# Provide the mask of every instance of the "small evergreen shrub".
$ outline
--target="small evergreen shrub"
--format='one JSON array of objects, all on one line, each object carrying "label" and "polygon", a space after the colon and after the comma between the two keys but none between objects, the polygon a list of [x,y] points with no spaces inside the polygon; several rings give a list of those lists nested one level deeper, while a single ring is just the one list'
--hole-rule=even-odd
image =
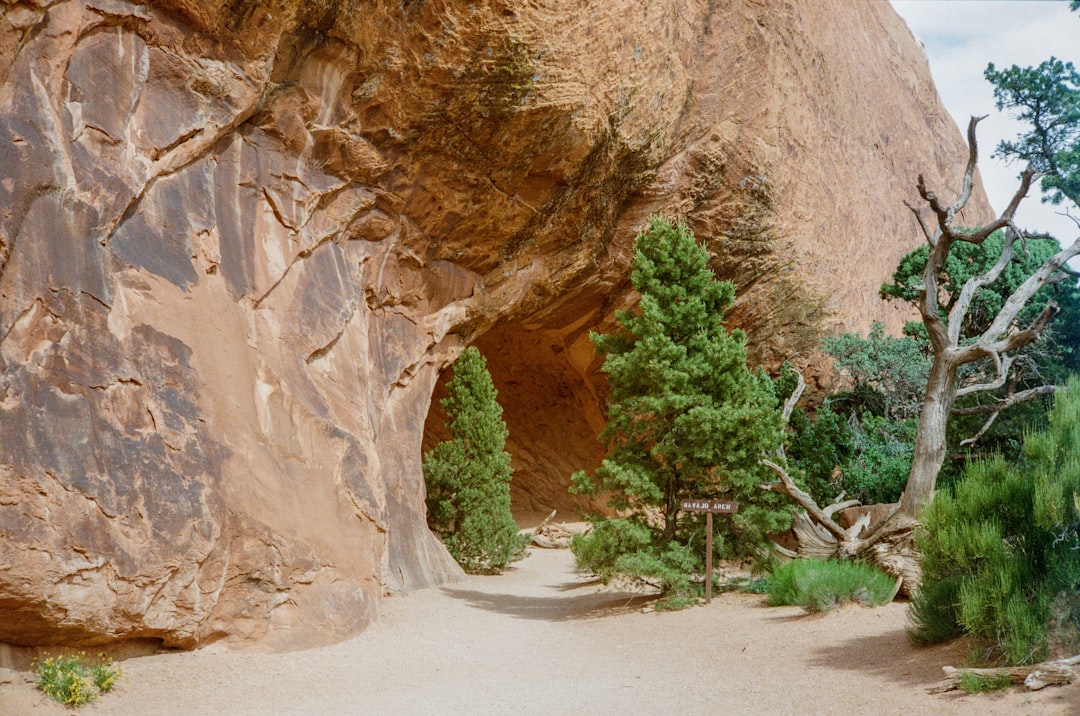
[{"label": "small evergreen shrub", "polygon": [[769,606],[798,605],[810,611],[826,612],[846,603],[854,602],[867,606],[878,606],[889,602],[894,594],[895,579],[867,564],[846,561],[798,559],[777,567],[766,581]]},{"label": "small evergreen shrub", "polygon": [[50,697],[63,704],[71,706],[81,706],[95,701],[100,693],[106,693],[112,690],[122,674],[121,670],[111,659],[107,660],[101,655],[95,660],[88,660],[84,654],[70,656],[50,657],[35,666],[36,680],[36,687]]},{"label": "small evergreen shrub", "polygon": [[853,410],[860,416],[871,414],[895,420],[917,417],[924,395],[930,364],[924,348],[917,339],[907,336],[896,338],[886,334],[883,323],[875,322],[865,338],[853,332],[823,340],[823,349],[836,360],[836,364],[846,372],[852,383],[851,390],[834,396],[834,400],[846,410]]},{"label": "small evergreen shrub", "polygon": [[652,539],[652,535],[648,526],[639,522],[615,518],[595,518],[592,523],[593,527],[587,539],[583,534],[574,533],[571,543],[571,548],[579,568],[597,575],[602,580],[606,582],[620,572],[616,562],[625,555],[649,550]]},{"label": "small evergreen shrub", "polygon": [[511,514],[509,486],[512,475],[510,456],[504,449],[508,433],[494,387],[484,359],[474,346],[465,349],[453,366],[453,376],[447,385],[448,397],[440,402],[447,415],[451,438],[424,454],[423,468],[427,489],[428,524],[442,538],[449,552],[469,573],[500,573],[509,562],[522,556],[529,537],[520,534]]},{"label": "small evergreen shrub", "polygon": [[804,489],[820,504],[829,504],[843,488],[841,482],[843,470],[854,454],[854,430],[844,416],[833,411],[830,403],[827,399],[817,410],[812,421],[803,410],[796,408],[793,412],[789,423],[790,431],[787,435],[786,455],[789,463],[789,470]]},{"label": "small evergreen shrub", "polygon": [[1020,465],[1010,465],[1000,456],[972,461],[952,490],[942,490],[924,512],[917,542],[922,557],[923,581],[909,606],[910,636],[916,643],[933,643],[962,635],[972,636],[992,660],[1013,664],[1032,664],[1046,657],[1052,646],[1070,654],[1080,647],[1080,614],[1076,597],[1080,575],[1080,380],[1073,378],[1065,391],[1056,394],[1047,429],[1026,434]]},{"label": "small evergreen shrub", "polygon": [[[823,403],[812,418],[798,407],[793,411],[785,439],[790,475],[820,504],[828,504],[841,492],[865,504],[893,503],[898,500],[906,485],[914,453],[914,442],[918,418],[881,417],[870,408],[884,410],[884,403],[866,402],[853,392],[834,396]],[[783,371],[774,388],[779,396],[790,395],[789,381]],[[835,412],[839,406],[845,409],[845,413]]]},{"label": "small evergreen shrub", "polygon": [[914,453],[914,442],[918,419],[888,419],[865,413],[853,431],[852,441],[853,447],[852,456],[842,468],[842,486],[849,498],[857,499],[864,504],[881,504],[897,502],[907,483]]},{"label": "small evergreen shrub", "polygon": [[701,590],[700,584],[694,583],[690,575],[701,571],[703,567],[701,559],[689,546],[670,541],[664,550],[654,544],[655,537],[647,525],[619,518],[595,518],[593,529],[588,536],[575,534],[570,545],[579,568],[594,573],[605,583],[615,576],[627,576],[649,583],[658,588],[665,598],[658,608],[678,608],[676,604],[689,605]]}]

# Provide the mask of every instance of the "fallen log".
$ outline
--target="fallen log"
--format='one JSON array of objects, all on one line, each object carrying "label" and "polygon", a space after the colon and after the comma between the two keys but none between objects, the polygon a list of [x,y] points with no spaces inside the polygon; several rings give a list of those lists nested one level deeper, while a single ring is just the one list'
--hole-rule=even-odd
[{"label": "fallen log", "polygon": [[564,524],[551,522],[558,510],[553,510],[531,534],[531,543],[535,546],[547,549],[564,549],[570,546],[574,533]]},{"label": "fallen log", "polygon": [[1035,665],[989,668],[958,668],[950,666],[942,667],[945,675],[943,679],[926,690],[932,694],[948,692],[959,688],[961,678],[965,673],[990,678],[1007,676],[1012,684],[1024,684],[1027,690],[1037,690],[1050,686],[1069,684],[1076,678],[1072,667],[1080,663],[1080,654],[1072,657],[1044,662]]}]

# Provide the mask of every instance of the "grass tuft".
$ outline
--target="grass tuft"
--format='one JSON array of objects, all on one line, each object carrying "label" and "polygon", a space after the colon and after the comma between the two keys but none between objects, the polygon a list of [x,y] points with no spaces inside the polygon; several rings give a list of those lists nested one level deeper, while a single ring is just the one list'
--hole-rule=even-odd
[{"label": "grass tuft", "polygon": [[769,606],[798,605],[810,611],[825,612],[836,608],[845,603],[854,602],[867,606],[878,606],[889,602],[893,595],[895,580],[881,571],[863,563],[837,561],[795,560],[777,568],[765,582]]},{"label": "grass tuft", "polygon": [[1007,674],[989,675],[970,672],[962,672],[960,675],[959,688],[967,693],[971,694],[1004,690],[1010,686],[1011,680]]}]

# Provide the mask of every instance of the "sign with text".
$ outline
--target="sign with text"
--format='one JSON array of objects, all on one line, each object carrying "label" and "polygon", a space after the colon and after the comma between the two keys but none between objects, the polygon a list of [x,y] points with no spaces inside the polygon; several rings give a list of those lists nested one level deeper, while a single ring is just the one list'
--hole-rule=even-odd
[{"label": "sign with text", "polygon": [[736,513],[738,510],[738,503],[730,500],[702,499],[682,499],[680,506],[681,511],[694,512],[725,513]]},{"label": "sign with text", "polygon": [[713,522],[712,517],[714,513],[736,513],[738,509],[738,503],[734,501],[714,499],[681,499],[680,504],[680,510],[687,512],[706,512],[706,570],[705,599],[707,604],[711,601],[712,591],[712,562]]}]

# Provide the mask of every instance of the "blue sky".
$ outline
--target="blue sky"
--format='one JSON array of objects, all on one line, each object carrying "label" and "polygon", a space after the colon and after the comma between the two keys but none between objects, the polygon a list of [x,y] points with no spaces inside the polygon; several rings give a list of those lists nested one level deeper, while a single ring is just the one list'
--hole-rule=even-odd
[{"label": "blue sky", "polygon": [[[1024,126],[995,109],[991,85],[982,76],[989,61],[1000,68],[1014,65],[1035,66],[1052,55],[1080,66],[1080,13],[1071,13],[1067,0],[890,0],[893,6],[924,46],[936,86],[946,107],[960,127],[965,128],[971,115],[990,114],[979,126],[980,169],[987,192],[995,209],[999,210],[1007,204],[1017,186],[1016,176],[1023,167],[1016,164],[1007,165],[989,155],[1000,140],[1015,137]],[[1072,221],[1055,213],[1065,208],[1042,204],[1033,190],[1018,212],[1021,227],[1052,233],[1064,243],[1071,242],[1080,232]]]}]

